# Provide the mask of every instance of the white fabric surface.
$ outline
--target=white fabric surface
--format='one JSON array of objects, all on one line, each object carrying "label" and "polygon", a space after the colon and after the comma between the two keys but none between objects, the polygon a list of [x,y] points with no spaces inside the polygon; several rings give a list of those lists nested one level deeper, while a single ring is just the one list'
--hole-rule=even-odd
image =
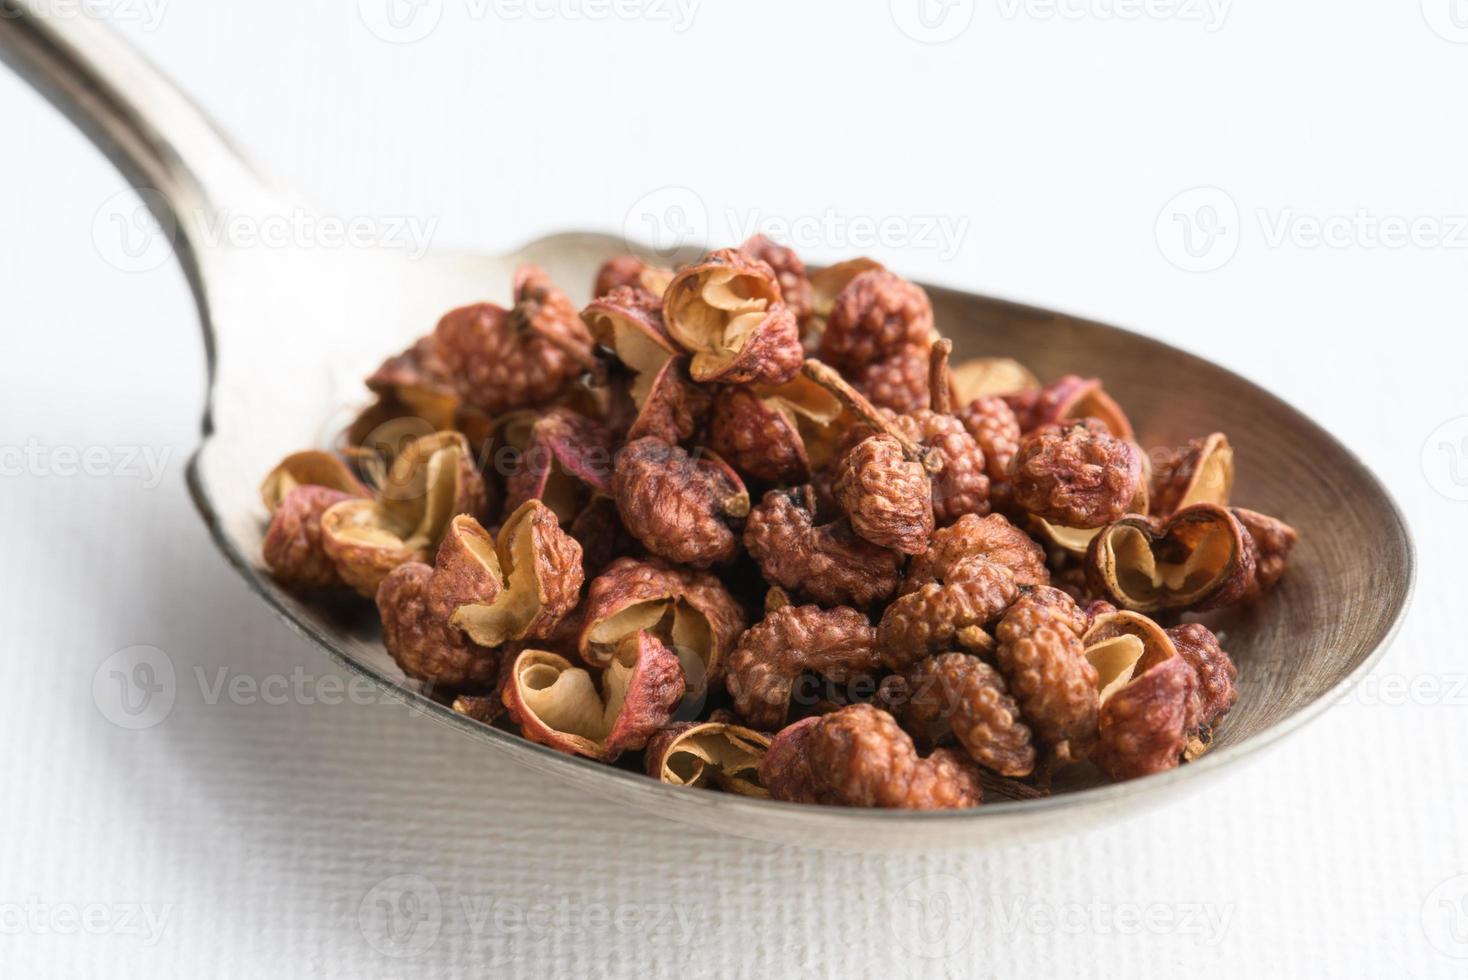
[{"label": "white fabric surface", "polygon": [[[1441,4],[1228,4],[1219,30],[1186,17],[1204,4],[1154,5],[1179,16],[1108,17],[1128,6],[1074,1],[1050,19],[1039,2],[957,3],[949,15],[974,21],[949,44],[921,45],[897,30],[888,4],[703,3],[686,31],[658,19],[594,22],[574,3],[545,21],[481,3],[429,0],[443,24],[415,45],[380,42],[349,3],[271,1],[240,6],[171,0],[152,24],[141,0],[116,3],[125,28],[274,172],[342,215],[431,217],[435,245],[497,249],[565,226],[619,229],[640,198],[668,185],[692,187],[713,241],[734,239],[750,219],[906,216],[890,246],[865,246],[847,229],[818,228],[817,259],[867,250],[906,272],[1129,324],[1236,368],[1301,406],[1361,454],[1395,492],[1418,532],[1421,583],[1409,623],[1367,687],[1248,768],[1178,804],[1081,837],[1001,852],[885,859],[716,839],[586,798],[519,770],[394,704],[328,703],[343,675],[271,617],[213,551],[182,487],[204,393],[202,343],[177,265],[124,272],[106,242],[122,181],[61,118],[9,74],[0,74],[5,195],[0,200],[0,465],[7,560],[0,568],[0,621],[7,664],[0,704],[5,759],[0,823],[0,977],[819,976],[1461,976],[1468,956],[1468,864],[1462,556],[1468,491],[1452,481],[1464,428],[1435,431],[1468,413],[1462,288],[1466,250],[1461,108],[1468,58]],[[1219,186],[1239,208],[1237,255],[1216,271],[1186,273],[1157,218],[1174,194],[1202,184]],[[137,644],[159,648],[177,669],[169,715],[139,731],[108,720],[108,657]],[[1359,215],[1430,219],[1451,241],[1371,248],[1357,222],[1341,246],[1311,247],[1297,218]],[[968,219],[952,255],[918,229],[926,214]],[[419,930],[386,935],[381,905],[397,907]]]}]

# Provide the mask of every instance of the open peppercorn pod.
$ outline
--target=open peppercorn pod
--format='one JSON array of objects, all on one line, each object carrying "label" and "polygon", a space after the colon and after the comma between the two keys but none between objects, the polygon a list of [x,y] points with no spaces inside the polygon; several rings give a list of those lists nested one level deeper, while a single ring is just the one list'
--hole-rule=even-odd
[{"label": "open peppercorn pod", "polygon": [[1074,375],[1066,375],[1040,389],[1025,389],[1007,394],[1005,398],[1020,420],[1023,431],[1027,434],[1049,425],[1062,425],[1088,418],[1097,419],[1112,436],[1123,441],[1131,441],[1134,437],[1133,425],[1120,405],[1108,394],[1099,378],[1084,378]]},{"label": "open peppercorn pod", "polygon": [[673,276],[672,270],[635,255],[623,254],[608,259],[598,269],[594,281],[592,295],[594,299],[602,297],[621,287],[636,287],[661,298]]},{"label": "open peppercorn pod", "polygon": [[374,598],[383,627],[383,639],[389,653],[408,676],[452,688],[484,686],[495,681],[501,666],[493,644],[485,646],[471,640],[452,624],[453,614],[463,604],[494,601],[506,590],[490,536],[471,516],[463,515],[453,518],[431,565],[414,561],[396,567],[383,580]]},{"label": "open peppercorn pod", "polygon": [[300,486],[319,486],[339,492],[351,497],[366,497],[371,493],[339,456],[319,450],[295,452],[286,457],[267,475],[260,488],[260,496],[267,510],[273,513],[287,495]]},{"label": "open peppercorn pod", "polygon": [[1199,758],[1208,747],[1214,729],[1233,704],[1235,667],[1210,630],[1196,623],[1167,630],[1136,612],[1120,611],[1099,616],[1084,636],[1087,656],[1098,668],[1100,689],[1099,744],[1093,760],[1111,779],[1124,780],[1165,771]]},{"label": "open peppercorn pod", "polygon": [[520,411],[500,419],[492,466],[505,482],[505,513],[512,513],[528,500],[539,500],[553,511],[562,525],[570,525],[586,505],[593,494],[610,494],[614,436],[605,425],[577,412],[558,407],[542,412]]},{"label": "open peppercorn pod", "polygon": [[1134,513],[1150,513],[1154,516],[1166,518],[1193,504],[1206,503],[1225,507],[1229,505],[1234,479],[1234,456],[1232,447],[1224,433],[1213,433],[1169,454],[1152,466],[1148,509],[1133,510]]},{"label": "open peppercorn pod", "polygon": [[597,297],[581,314],[594,339],[613,354],[632,379],[625,392],[632,405],[627,431],[629,441],[652,435],[674,444],[692,436],[709,410],[712,395],[693,382],[688,373],[689,357],[681,350],[664,325],[662,296],[642,288],[623,286]]},{"label": "open peppercorn pod", "polygon": [[696,382],[781,384],[796,376],[802,357],[796,315],[785,305],[775,271],[766,263],[734,248],[711,252],[704,260],[677,272],[664,294],[663,316],[669,335],[693,356],[689,371]]},{"label": "open peppercorn pod", "polygon": [[321,543],[345,582],[369,598],[375,596],[379,584],[392,569],[411,561],[424,561],[440,541],[451,519],[460,514],[483,516],[489,504],[489,490],[480,473],[466,438],[459,432],[439,432],[412,441],[396,456],[373,499],[348,499],[334,505],[321,516]]},{"label": "open peppercorn pod", "polygon": [[770,794],[759,782],[759,768],[772,739],[769,735],[728,721],[712,720],[702,722],[677,722],[659,731],[648,743],[645,754],[647,774],[663,783],[683,787],[698,787],[713,784],[726,791],[744,796],[763,798]]},{"label": "open peppercorn pod", "polygon": [[1097,594],[1121,608],[1146,613],[1168,610],[1202,611],[1227,606],[1242,599],[1254,587],[1257,564],[1249,535],[1237,518],[1224,507],[1199,503],[1178,512],[1165,521],[1134,515],[1104,527],[1091,542],[1085,561],[1087,581]]},{"label": "open peppercorn pod", "polygon": [[581,627],[576,641],[579,657],[590,666],[606,667],[619,643],[627,636],[642,630],[656,636],[679,657],[691,693],[701,693],[708,683],[722,678],[724,661],[747,624],[743,609],[714,574],[673,566],[659,560],[642,560],[622,556],[590,583],[581,613]]},{"label": "open peppercorn pod", "polygon": [[530,648],[517,654],[501,692],[507,709],[526,737],[564,752],[612,762],[625,751],[640,749],[671,720],[673,712],[685,693],[684,680],[677,658],[652,635],[640,631],[621,640],[600,676],[600,691],[587,671],[554,653]]},{"label": "open peppercorn pod", "polygon": [[813,469],[829,464],[842,430],[839,424],[843,409],[839,400],[802,373],[780,385],[725,386],[714,397],[710,412],[709,445],[746,478],[771,483],[802,483],[808,480]]},{"label": "open peppercorn pod", "polygon": [[518,508],[501,527],[492,548],[487,547],[487,535],[480,538],[474,552],[498,586],[489,596],[480,595],[456,604],[449,623],[485,647],[496,647],[508,641],[545,640],[578,602],[583,579],[580,545],[561,529],[554,513],[539,500],[529,500]]}]

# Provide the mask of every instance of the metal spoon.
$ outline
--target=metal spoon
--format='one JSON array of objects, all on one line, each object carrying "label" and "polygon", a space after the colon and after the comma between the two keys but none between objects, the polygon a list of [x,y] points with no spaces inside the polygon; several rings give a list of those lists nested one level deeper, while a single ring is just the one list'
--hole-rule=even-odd
[{"label": "metal spoon", "polygon": [[1414,558],[1405,523],[1383,488],[1348,450],[1297,411],[1231,372],[1158,342],[1106,325],[948,289],[929,287],[939,324],[962,355],[1001,354],[1018,357],[1046,377],[1077,370],[1098,375],[1133,415],[1143,447],[1176,446],[1197,435],[1227,429],[1237,452],[1239,501],[1288,519],[1302,534],[1293,569],[1265,605],[1222,621],[1241,669],[1239,703],[1206,757],[1166,774],[1115,786],[1099,786],[1078,771],[1071,791],[1037,800],[991,803],[974,810],[926,814],[798,806],[666,786],[631,772],[561,755],[454,713],[420,693],[387,656],[370,624],[302,600],[278,587],[262,569],[259,548],[266,518],[255,491],[262,476],[287,452],[327,442],[328,424],[378,361],[428,329],[445,308],[482,299],[506,301],[513,267],[532,260],[583,299],[599,262],[630,247],[619,237],[589,232],[536,240],[511,255],[412,254],[385,249],[235,246],[207,232],[230,215],[289,216],[301,206],[264,183],[200,110],[109,29],[86,17],[61,14],[34,0],[0,0],[0,55],[87,133],[133,183],[170,237],[196,298],[209,356],[211,384],[201,446],[189,465],[190,491],[220,550],[261,598],[339,663],[365,675],[396,696],[520,762],[607,798],[703,827],[786,842],[880,850],[994,845],[1079,831],[1192,787],[1315,716],[1371,667],[1400,623],[1412,586]]}]

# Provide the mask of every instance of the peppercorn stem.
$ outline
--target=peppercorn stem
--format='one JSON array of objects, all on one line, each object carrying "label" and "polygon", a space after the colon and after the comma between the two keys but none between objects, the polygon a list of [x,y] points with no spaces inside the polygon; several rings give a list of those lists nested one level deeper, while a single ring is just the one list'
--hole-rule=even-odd
[{"label": "peppercorn stem", "polygon": [[952,414],[953,391],[949,371],[949,361],[952,349],[952,341],[945,338],[936,342],[931,350],[929,379],[930,393],[930,406],[933,411],[942,414]]}]

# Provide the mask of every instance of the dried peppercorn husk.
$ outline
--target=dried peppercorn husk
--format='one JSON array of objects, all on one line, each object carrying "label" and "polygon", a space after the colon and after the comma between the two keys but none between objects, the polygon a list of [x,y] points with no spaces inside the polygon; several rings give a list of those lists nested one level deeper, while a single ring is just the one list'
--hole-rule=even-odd
[{"label": "dried peppercorn husk", "polygon": [[1062,764],[1086,759],[1096,740],[1098,712],[1097,672],[1086,656],[1081,637],[1086,627],[1085,615],[1070,597],[1056,589],[1040,587],[1018,598],[996,628],[996,661],[1038,742],[1048,750],[1051,763]]},{"label": "dried peppercorn husk", "polygon": [[761,779],[776,799],[837,805],[911,809],[948,809],[978,806],[983,800],[981,769],[961,751],[940,748],[925,758],[919,756],[911,738],[888,713],[867,704],[857,704],[782,731],[773,742],[761,768]]},{"label": "dried peppercorn husk", "polygon": [[1185,661],[1175,655],[1150,667],[1110,697],[1101,708],[1099,726],[1099,743],[1094,759],[1098,767],[1112,780],[1125,780],[1177,768],[1187,747],[1189,732],[1196,727],[1190,709],[1197,677]]},{"label": "dried peppercorn husk", "polygon": [[696,382],[781,384],[795,377],[803,357],[796,318],[783,301],[775,272],[769,265],[737,250],[725,249],[709,253],[702,261],[683,269],[671,281],[664,296],[663,317],[670,336],[692,355],[690,374]]},{"label": "dried peppercorn husk", "polygon": [[662,297],[642,288],[625,286],[598,297],[580,315],[596,341],[612,352],[632,378],[625,390],[631,405],[627,426],[628,441],[652,435],[674,444],[692,436],[707,415],[712,395],[692,381],[688,372],[689,359],[670,335],[664,323]]},{"label": "dried peppercorn husk", "polygon": [[508,310],[492,303],[480,303],[450,311],[439,321],[426,345],[414,348],[420,368],[431,378],[447,380],[460,400],[491,416],[522,407],[545,403],[594,364],[593,342],[572,302],[538,266],[526,265],[516,270],[514,281],[514,305]]},{"label": "dried peppercorn husk", "polygon": [[838,468],[833,488],[835,498],[845,512],[855,532],[873,544],[907,554],[916,554],[924,550],[935,526],[931,482],[923,465],[912,459],[897,440],[888,435],[875,435],[860,442],[846,455]]},{"label": "dried peppercorn husk", "polygon": [[582,607],[581,626],[577,640],[578,655],[590,666],[605,667],[621,638],[642,629],[656,636],[680,658],[691,694],[701,693],[708,684],[722,679],[725,659],[748,624],[742,608],[716,576],[711,573],[676,567],[657,559],[642,560],[624,556],[614,561],[590,584]]},{"label": "dried peppercorn husk", "polygon": [[1178,512],[1165,522],[1133,515],[1106,527],[1092,540],[1085,562],[1088,583],[1097,594],[1121,608],[1146,613],[1168,610],[1204,611],[1234,604],[1249,594],[1256,581],[1256,565],[1248,534],[1238,520],[1226,509],[1210,504],[1197,504]]},{"label": "dried peppercorn husk", "polygon": [[1228,506],[1234,478],[1233,449],[1223,433],[1214,433],[1169,454],[1152,468],[1150,494],[1150,514],[1165,519],[1180,510],[1197,503],[1209,503],[1221,506]]},{"label": "dried peppercorn husk", "polygon": [[812,285],[803,262],[793,250],[778,243],[762,234],[756,234],[740,246],[740,251],[757,261],[763,261],[775,272],[782,299],[803,329],[813,314],[814,298]]},{"label": "dried peppercorn husk", "polygon": [[650,552],[671,561],[699,568],[728,563],[736,557],[738,548],[737,525],[750,511],[749,495],[738,475],[715,455],[707,452],[696,458],[681,448],[649,436],[625,445],[617,455],[612,476],[612,492],[624,527]]},{"label": "dried peppercorn husk", "polygon": [[1012,483],[1015,503],[1038,518],[1063,528],[1098,528],[1125,517],[1144,483],[1141,454],[1133,443],[1111,436],[1099,421],[1089,418],[1080,422],[1042,427],[1025,439],[1012,463]]},{"label": "dried peppercorn husk", "polygon": [[1050,578],[1043,547],[1001,515],[968,515],[948,527],[937,530],[931,537],[926,550],[912,559],[901,590],[906,593],[928,583],[947,580],[962,563],[974,558],[982,557],[1008,570],[1018,586],[1049,585]]},{"label": "dried peppercorn husk", "polygon": [[394,567],[414,561],[425,561],[437,547],[450,521],[457,515],[483,516],[489,501],[489,490],[478,470],[466,439],[458,432],[440,432],[412,441],[394,460],[374,499],[348,499],[335,504],[320,517],[322,547],[337,567],[342,579],[365,597],[374,597],[381,582]]},{"label": "dried peppercorn husk", "polygon": [[285,586],[305,590],[333,589],[344,584],[335,563],[325,550],[322,539],[321,521],[326,511],[336,504],[352,498],[347,494],[325,486],[301,485],[293,488],[276,506],[262,545],[262,557],[274,577]]},{"label": "dried peppercorn husk", "polygon": [[1019,449],[1022,437],[1019,420],[1007,403],[1000,397],[991,395],[975,398],[963,403],[955,413],[983,452],[989,477],[992,483],[1007,484],[1010,476],[1010,466]]},{"label": "dried peppercorn husk", "polygon": [[626,751],[640,749],[669,722],[686,689],[677,657],[647,632],[638,632],[623,639],[600,677],[600,691],[586,670],[551,652],[531,649],[519,653],[501,692],[508,712],[527,738],[566,753],[612,762]]},{"label": "dried peppercorn husk", "polygon": [[942,582],[930,582],[902,595],[887,607],[878,626],[878,643],[884,665],[893,670],[901,670],[927,655],[952,649],[966,629],[985,627],[1004,613],[1019,595],[1019,585],[1008,569],[982,556],[975,556],[957,563],[946,571]]},{"label": "dried peppercorn husk", "polygon": [[502,585],[491,597],[458,602],[449,622],[481,645],[492,647],[511,641],[546,639],[578,603],[583,579],[581,545],[562,530],[553,511],[539,500],[529,500],[514,512],[501,527],[492,548],[487,546],[487,535],[481,538],[475,554]]},{"label": "dried peppercorn husk", "polygon": [[743,796],[767,798],[770,794],[759,782],[759,768],[772,739],[770,735],[728,722],[711,720],[706,722],[685,722],[675,723],[661,730],[649,741],[645,755],[645,767],[648,775],[670,785],[690,787],[712,786]]},{"label": "dried peppercorn husk", "polygon": [[672,270],[648,262],[643,258],[632,255],[620,255],[609,259],[599,268],[593,284],[593,297],[600,298],[620,287],[637,287],[660,298],[674,274]]},{"label": "dried peppercorn husk", "polygon": [[809,480],[813,465],[820,468],[830,461],[830,445],[836,440],[842,408],[838,400],[808,378],[799,376],[779,386],[725,386],[715,395],[710,413],[709,446],[746,478],[767,483],[801,483]]},{"label": "dried peppercorn husk", "polygon": [[319,486],[339,492],[345,497],[367,497],[371,492],[357,477],[344,460],[334,454],[316,450],[308,450],[287,455],[267,476],[260,487],[261,500],[271,514],[291,492],[302,486]]},{"label": "dried peppercorn husk", "polygon": [[902,563],[901,553],[870,543],[854,533],[848,521],[842,518],[817,527],[815,493],[809,485],[791,490],[770,490],[749,516],[743,536],[744,547],[758,563],[767,581],[802,594],[825,606],[849,605],[864,607],[889,597],[897,590]]},{"label": "dried peppercorn husk", "polygon": [[494,458],[495,469],[505,478],[506,498],[503,511],[508,515],[530,500],[540,500],[554,513],[562,525],[570,525],[594,494],[610,494],[614,447],[613,435],[605,426],[579,413],[563,408],[553,408],[546,412],[533,413],[506,433],[506,447],[497,447]]},{"label": "dried peppercorn husk", "polygon": [[1190,623],[1170,628],[1166,631],[1181,656],[1193,670],[1197,679],[1191,713],[1193,724],[1184,753],[1184,761],[1191,761],[1204,753],[1211,744],[1214,732],[1236,702],[1238,694],[1235,684],[1238,672],[1230,656],[1222,647],[1216,635],[1202,624]]},{"label": "dried peppercorn husk", "polygon": [[786,722],[794,681],[804,673],[814,673],[842,683],[859,676],[874,677],[878,667],[874,630],[865,616],[850,608],[823,609],[817,606],[784,606],[769,613],[761,622],[745,632],[729,658],[725,681],[737,712],[752,728],[777,729]]},{"label": "dried peppercorn husk", "polygon": [[383,624],[384,645],[407,676],[450,687],[493,684],[501,667],[496,652],[465,637],[450,621],[460,603],[491,601],[504,590],[498,567],[490,560],[493,553],[489,535],[473,518],[463,514],[452,521],[432,565],[414,561],[395,568],[383,580],[374,598]]},{"label": "dried peppercorn husk", "polygon": [[924,366],[934,335],[932,306],[925,292],[918,286],[884,269],[873,269],[860,273],[850,280],[835,298],[827,315],[820,348],[821,360],[844,370],[859,370],[875,363],[887,361],[917,349],[922,350]]},{"label": "dried peppercorn husk", "polygon": [[1298,540],[1298,535],[1294,528],[1275,518],[1244,508],[1231,508],[1230,513],[1244,530],[1251,560],[1254,566],[1254,575],[1237,601],[1244,603],[1255,602],[1275,587],[1289,566],[1291,554]]},{"label": "dried peppercorn husk", "polygon": [[1001,674],[980,658],[962,653],[946,653],[917,662],[903,676],[904,695],[893,712],[909,732],[922,735],[921,744],[935,746],[953,737],[976,762],[1004,776],[1027,777],[1034,769],[1036,755],[1030,731]]},{"label": "dried peppercorn husk", "polygon": [[1028,390],[1008,394],[1006,399],[1017,415],[1026,434],[1049,425],[1070,423],[1089,418],[1097,419],[1113,437],[1128,442],[1134,440],[1134,430],[1124,411],[1105,390],[1099,379],[1067,375],[1037,391]]},{"label": "dried peppercorn husk", "polygon": [[1081,639],[1087,659],[1096,668],[1098,698],[1102,704],[1132,680],[1136,672],[1147,669],[1148,663],[1170,657],[1171,640],[1157,623],[1137,612],[1112,610],[1093,616],[1087,612],[1087,628]]}]

